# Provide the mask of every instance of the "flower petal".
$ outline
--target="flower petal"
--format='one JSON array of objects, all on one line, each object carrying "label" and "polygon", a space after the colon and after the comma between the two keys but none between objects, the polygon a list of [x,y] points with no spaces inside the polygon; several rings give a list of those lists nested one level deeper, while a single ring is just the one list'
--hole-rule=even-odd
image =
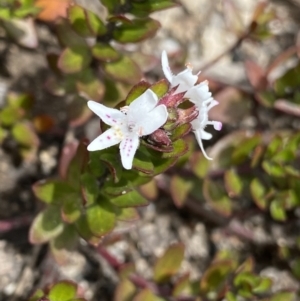
[{"label": "flower petal", "polygon": [[154,109],[141,119],[139,123],[137,124],[138,126],[141,130],[141,136],[149,135],[155,131],[159,128],[167,121],[168,115],[167,109],[165,105],[160,105],[154,108]]},{"label": "flower petal", "polygon": [[204,149],[202,141],[203,137],[203,132],[207,134],[209,133],[207,133],[202,130],[198,130],[194,131],[195,136],[198,143],[203,154],[206,159],[211,160],[213,159],[209,157],[206,153]]},{"label": "flower petal", "polygon": [[120,151],[122,164],[125,169],[131,169],[132,167],[133,159],[137,149],[139,145],[139,138],[138,136],[130,135],[132,136],[125,137],[120,144],[119,149],[120,147]]},{"label": "flower petal", "polygon": [[117,136],[114,129],[111,128],[106,131],[99,136],[90,143],[87,148],[88,151],[95,151],[104,149],[119,143],[121,142],[120,136]]},{"label": "flower petal", "polygon": [[180,93],[186,91],[187,91],[193,87],[197,81],[198,80],[198,76],[197,75],[193,75],[192,70],[192,69],[188,67],[187,69],[183,71],[178,74],[179,75],[173,76],[173,78],[171,84],[172,87],[179,85],[176,91],[176,93]]},{"label": "flower petal", "polygon": [[173,75],[171,70],[169,66],[169,63],[167,54],[165,50],[162,53],[161,61],[162,65],[162,69],[165,76],[168,80],[171,84],[172,82]]},{"label": "flower petal", "polygon": [[203,83],[199,83],[201,84],[194,86],[188,90],[186,94],[184,95],[189,98],[190,98],[190,101],[198,105],[199,107],[202,103],[202,102],[207,100],[211,98],[212,93],[208,91],[210,90],[209,89],[207,85]]},{"label": "flower petal", "polygon": [[101,104],[94,101],[88,101],[88,107],[96,114],[101,118],[103,122],[111,126],[113,126],[117,124],[124,119],[125,115],[120,111],[116,109],[109,108]]},{"label": "flower petal", "polygon": [[133,120],[134,120],[142,115],[146,114],[153,109],[154,109],[158,102],[158,98],[156,94],[150,89],[147,89],[147,90],[133,101],[129,106],[128,113],[127,112],[128,119]]}]

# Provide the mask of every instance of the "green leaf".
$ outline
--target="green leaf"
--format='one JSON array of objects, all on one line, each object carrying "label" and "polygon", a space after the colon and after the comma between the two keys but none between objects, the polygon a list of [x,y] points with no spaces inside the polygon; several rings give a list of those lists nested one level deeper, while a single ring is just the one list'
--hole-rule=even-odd
[{"label": "green leaf", "polygon": [[174,286],[172,294],[175,297],[179,297],[182,295],[190,295],[192,294],[191,287],[190,279],[190,275],[188,273],[178,278],[175,283]]},{"label": "green leaf", "polygon": [[37,147],[39,144],[39,139],[35,132],[34,131],[32,124],[26,121],[16,123],[12,129],[12,135],[17,142],[22,145],[28,147]]},{"label": "green leaf", "polygon": [[294,276],[299,279],[300,277],[300,259],[299,257],[294,260],[293,261],[291,264],[291,268]]},{"label": "green leaf", "polygon": [[75,225],[78,232],[80,236],[93,246],[97,246],[100,242],[102,238],[97,236],[93,234],[88,223],[87,217],[86,215],[82,215],[76,222]]},{"label": "green leaf", "polygon": [[99,60],[105,62],[112,62],[117,60],[122,56],[110,45],[105,43],[101,43],[99,42],[95,44],[91,49],[93,57],[94,57]]},{"label": "green leaf", "polygon": [[150,86],[151,89],[158,97],[159,98],[163,97],[168,91],[169,89],[169,84],[167,80],[165,79],[163,79],[159,81]]},{"label": "green leaf", "polygon": [[78,47],[87,47],[85,39],[76,33],[72,28],[68,20],[63,18],[59,18],[61,19],[58,19],[55,25],[56,25],[56,34],[61,45],[69,48]]},{"label": "green leaf", "polygon": [[174,176],[171,178],[170,187],[170,192],[174,202],[175,203],[177,207],[182,207],[184,204],[190,191],[191,190],[193,185],[191,181],[188,181],[178,176]]},{"label": "green leaf", "polygon": [[145,39],[153,37],[156,33],[156,32],[160,27],[160,23],[157,21],[150,18],[146,18],[142,19],[134,19],[129,23],[124,23],[115,28],[114,32],[113,33],[113,37],[117,42],[124,43],[132,43],[139,42]]},{"label": "green leaf", "polygon": [[238,273],[238,274],[234,279],[234,285],[239,288],[238,292],[240,293],[238,294],[246,298],[251,298],[252,294],[252,290],[255,286],[259,285],[259,278],[253,274],[248,272],[241,272],[243,273]]},{"label": "green leaf", "polygon": [[287,217],[284,206],[283,201],[279,199],[276,199],[272,201],[270,205],[270,211],[271,215],[275,220],[280,221],[286,221]]},{"label": "green leaf", "polygon": [[237,297],[231,292],[227,292],[225,297],[226,299],[226,301],[238,301]]},{"label": "green leaf", "polygon": [[296,299],[296,294],[292,292],[281,292],[277,293],[270,298],[270,301],[291,301],[296,300],[295,297]]},{"label": "green leaf", "polygon": [[0,127],[0,143],[2,143],[7,136],[8,134],[8,132],[4,129]]},{"label": "green leaf", "polygon": [[258,178],[256,178],[252,180],[250,186],[250,191],[253,199],[256,204],[259,208],[263,210],[266,209],[268,202],[266,195],[267,194],[265,186],[261,182]]},{"label": "green leaf", "polygon": [[139,215],[137,209],[135,208],[125,208],[115,207],[115,211],[117,215],[117,219],[121,221],[131,222],[136,220],[139,219]]},{"label": "green leaf", "polygon": [[243,183],[241,179],[238,175],[234,169],[229,169],[231,170],[226,171],[224,175],[225,186],[229,197],[236,197],[241,195],[243,187]]},{"label": "green leaf", "polygon": [[231,260],[223,260],[217,262],[213,264],[207,269],[202,277],[200,284],[201,290],[205,292],[216,292],[220,290],[229,274],[232,273],[235,267],[235,262]]},{"label": "green leaf", "polygon": [[148,175],[153,175],[154,170],[154,166],[152,162],[151,163],[151,159],[147,150],[142,144],[137,151],[134,158],[133,163],[133,169],[135,169]]},{"label": "green leaf", "polygon": [[59,282],[52,287],[49,292],[48,297],[50,301],[68,301],[76,297],[77,285],[74,283],[70,281],[62,281],[60,282]]},{"label": "green leaf", "polygon": [[169,278],[177,273],[181,265],[184,258],[184,248],[183,244],[175,244],[167,249],[165,253],[158,259],[154,266],[154,280],[158,282],[164,282],[168,280]]},{"label": "green leaf", "polygon": [[100,177],[104,174],[106,165],[101,161],[98,153],[96,152],[90,152],[89,156],[88,169],[95,177]]},{"label": "green leaf", "polygon": [[58,180],[45,180],[47,181],[42,180],[35,183],[32,188],[35,195],[38,199],[48,204],[61,204],[64,200],[69,198],[73,198],[76,191],[66,183],[62,182]]},{"label": "green leaf", "polygon": [[8,106],[7,106],[0,110],[0,116],[1,124],[5,126],[11,126],[16,122],[22,117],[24,116],[24,111],[19,108],[12,107]]},{"label": "green leaf", "polygon": [[265,153],[265,158],[271,159],[274,155],[276,155],[279,150],[282,149],[283,141],[281,137],[277,136],[275,137],[274,137],[270,143],[269,143]]},{"label": "green leaf", "polygon": [[299,87],[300,83],[300,64],[299,62],[296,66],[289,70],[280,78],[276,80],[274,86],[276,93],[280,96],[284,96],[285,93],[289,93],[298,87]]},{"label": "green leaf", "polygon": [[85,201],[85,205],[88,206],[92,204],[96,201],[97,198],[99,193],[99,189],[98,187],[96,178],[92,175],[88,173],[84,173],[83,175],[82,173],[80,180],[81,180],[82,190],[83,197]]},{"label": "green leaf", "polygon": [[95,236],[100,237],[106,234],[112,230],[114,228],[116,216],[115,217],[114,207],[108,200],[103,197],[102,197],[98,199],[97,203],[94,204],[86,209],[86,217],[88,225],[91,231]]},{"label": "green leaf", "polygon": [[68,10],[68,17],[71,25],[75,32],[84,37],[93,35],[93,34],[90,29],[87,22],[87,18],[85,13],[85,9],[80,6],[76,5],[72,5]]},{"label": "green leaf", "polygon": [[275,95],[274,91],[270,91],[266,90],[261,92],[260,92],[255,95],[258,101],[264,106],[268,108],[269,108],[273,107],[276,100],[277,99]]},{"label": "green leaf", "polygon": [[166,300],[155,295],[148,289],[143,289],[134,297],[133,301],[166,301]]},{"label": "green leaf", "polygon": [[65,178],[68,183],[75,189],[80,189],[80,179],[81,175],[85,170],[88,163],[89,157],[89,153],[87,150],[87,142],[85,141],[80,141],[80,142],[77,148],[75,155],[68,166]]},{"label": "green leaf", "polygon": [[10,108],[17,108],[21,109],[25,111],[28,111],[32,109],[34,103],[34,99],[32,95],[31,94],[21,93],[23,94],[13,93],[9,93],[7,97],[7,102]]},{"label": "green leaf", "polygon": [[122,56],[119,60],[113,62],[105,63],[103,68],[106,73],[113,78],[122,82],[130,84],[134,84],[139,81],[142,77],[142,73],[140,69],[137,65],[133,60],[126,56]]},{"label": "green leaf", "polygon": [[182,138],[188,134],[191,130],[191,125],[190,123],[186,123],[176,127],[172,132],[171,136],[170,137],[172,141],[175,141],[181,138]]},{"label": "green leaf", "polygon": [[63,224],[61,220],[59,207],[49,206],[43,211],[38,214],[35,218],[31,226],[29,234],[29,239],[32,244],[39,244],[44,243],[55,237],[60,234],[63,230]]},{"label": "green leaf", "polygon": [[63,264],[68,263],[68,262],[70,258],[70,254],[75,248],[78,243],[78,235],[73,225],[65,225],[63,230],[61,234],[60,234],[52,240],[50,241],[50,245],[51,251],[55,259],[59,264]]},{"label": "green leaf", "polygon": [[86,98],[84,98],[80,96],[76,93],[74,93],[75,91],[70,92],[73,94],[70,98],[70,102],[67,103],[67,117],[69,121],[69,126],[72,127],[77,127],[81,126],[87,122],[93,114],[93,112],[88,108]]},{"label": "green leaf", "polygon": [[131,183],[129,178],[123,177],[122,178],[122,179],[116,183],[114,182],[113,178],[107,179],[107,180],[103,187],[102,192],[109,195],[110,196],[118,196],[134,190],[134,186]]},{"label": "green leaf", "polygon": [[81,71],[89,65],[91,61],[91,54],[89,50],[86,46],[75,46],[71,48],[65,48],[63,52],[61,54],[58,61],[58,66],[63,72],[68,74],[80,72]]},{"label": "green leaf", "polygon": [[256,294],[263,294],[267,292],[271,289],[272,285],[272,280],[268,278],[261,278],[258,285],[253,288],[252,292]]},{"label": "green leaf", "polygon": [[190,158],[190,165],[193,172],[198,178],[203,179],[207,175],[209,167],[209,162],[204,156],[202,152],[193,152]]},{"label": "green leaf", "polygon": [[87,22],[93,34],[99,36],[104,35],[107,31],[106,27],[102,20],[95,14],[92,12],[87,10],[85,13],[86,13]]},{"label": "green leaf", "polygon": [[43,291],[44,290],[39,289],[37,290],[32,294],[34,295],[31,295],[28,301],[40,301],[43,296],[44,298],[45,294]]},{"label": "green leaf", "polygon": [[133,101],[143,94],[150,86],[151,85],[147,82],[143,80],[138,83],[139,84],[134,85],[132,89],[129,92],[125,100],[126,105],[130,105]]},{"label": "green leaf", "polygon": [[259,135],[252,136],[254,137],[244,139],[244,141],[243,141],[237,146],[232,155],[232,160],[234,163],[235,164],[240,164],[244,162],[249,158],[249,156],[256,146],[260,143],[261,139],[261,136]]},{"label": "green leaf", "polygon": [[132,282],[126,279],[124,280],[122,280],[118,285],[115,291],[114,299],[112,300],[117,301],[128,301],[133,299],[134,294],[136,291],[136,289]]},{"label": "green leaf", "polygon": [[178,6],[178,4],[173,1],[169,0],[153,0],[149,1],[143,2],[134,1],[131,8],[130,13],[137,16],[142,17],[147,17],[150,13],[170,8]]},{"label": "green leaf", "polygon": [[278,178],[284,178],[286,174],[284,167],[279,164],[276,162],[265,160],[264,162],[263,160],[262,166],[266,173],[273,177]]},{"label": "green leaf", "polygon": [[11,10],[8,8],[3,8],[3,6],[0,10],[0,21],[1,19],[4,20],[8,20],[12,18]]},{"label": "green leaf", "polygon": [[93,100],[97,102],[98,102],[103,98],[105,91],[105,87],[104,85],[93,72],[91,69],[85,69],[80,73],[80,77],[76,82],[76,88],[80,96],[88,100],[92,99]]},{"label": "green leaf", "polygon": [[107,166],[113,178],[115,184],[119,182],[121,178],[123,173],[123,169],[121,164],[116,164],[116,160],[118,160],[119,155],[114,154],[110,147],[110,152],[112,152],[112,153],[108,153],[101,151],[100,154],[100,158]]},{"label": "green leaf", "polygon": [[144,197],[149,200],[154,200],[157,198],[158,194],[158,188],[156,182],[154,178],[153,177],[150,181],[143,185],[139,186],[139,190]]},{"label": "green leaf", "polygon": [[76,197],[69,197],[64,200],[61,208],[61,212],[62,218],[65,222],[69,223],[73,223],[77,220],[78,220],[81,215],[82,211],[83,211],[82,207],[82,201],[79,195],[74,196]]},{"label": "green leaf", "polygon": [[144,206],[148,204],[148,201],[143,197],[136,191],[132,191],[111,199],[109,200],[115,205],[119,207],[129,207]]},{"label": "green leaf", "polygon": [[183,139],[179,139],[179,140],[174,141],[173,146],[173,151],[169,152],[163,153],[162,157],[164,158],[179,157],[183,156],[188,150],[188,147],[186,143]]},{"label": "green leaf", "polygon": [[101,0],[101,2],[108,10],[110,14],[111,12],[111,14],[115,11],[117,11],[119,6],[120,6],[120,0]]},{"label": "green leaf", "polygon": [[209,180],[210,179],[204,179],[203,190],[203,194],[205,198],[205,199],[214,209],[220,213],[225,216],[230,216],[232,212],[233,206],[232,202],[231,201],[227,196],[225,192],[223,187],[218,182]]},{"label": "green leaf", "polygon": [[154,167],[154,174],[156,175],[160,174],[164,172],[173,166],[178,161],[178,157],[169,158],[165,158],[157,156],[158,157],[153,158],[152,160]]}]

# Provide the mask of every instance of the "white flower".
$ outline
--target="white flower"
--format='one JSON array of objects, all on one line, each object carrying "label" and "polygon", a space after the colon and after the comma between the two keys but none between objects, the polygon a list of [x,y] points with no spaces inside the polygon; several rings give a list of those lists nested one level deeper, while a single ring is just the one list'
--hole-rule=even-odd
[{"label": "white flower", "polygon": [[198,117],[191,122],[194,133],[197,141],[204,155],[207,159],[212,160],[206,153],[203,147],[202,140],[208,140],[212,138],[212,135],[203,129],[208,125],[213,125],[216,130],[221,130],[222,126],[222,123],[217,121],[208,121],[208,111],[213,107],[219,103],[212,98],[211,92],[209,91],[208,82],[204,81],[196,85],[195,85],[198,79],[198,75],[193,75],[191,66],[189,64],[185,70],[176,75],[173,74],[170,68],[166,51],[163,51],[162,56],[162,68],[166,78],[170,81],[171,88],[178,86],[175,93],[180,93],[186,91],[185,97],[189,98],[191,102],[195,104],[199,112]]},{"label": "white flower", "polygon": [[88,107],[103,120],[102,121],[111,127],[99,136],[89,144],[87,149],[90,151],[95,151],[104,149],[119,143],[122,164],[125,169],[131,169],[134,156],[139,145],[139,137],[151,134],[165,123],[168,117],[167,109],[165,105],[157,105],[158,101],[157,95],[152,90],[148,89],[128,106],[124,107],[119,110],[106,107],[103,105],[93,101],[88,101]]},{"label": "white flower", "polygon": [[208,111],[213,107],[219,103],[212,98],[208,98],[207,100],[203,101],[202,100],[201,107],[198,107],[199,113],[196,119],[191,122],[193,131],[195,135],[196,139],[205,158],[209,160],[213,160],[206,153],[203,147],[202,139],[203,140],[209,140],[212,138],[212,134],[208,133],[203,129],[208,125],[213,125],[215,130],[221,130],[222,126],[222,123],[217,121],[209,121],[208,118]]},{"label": "white flower", "polygon": [[192,87],[194,86],[198,79],[198,76],[192,74],[192,68],[188,64],[186,70],[183,71],[176,75],[173,75],[173,74],[170,68],[166,51],[162,51],[162,69],[166,78],[167,78],[171,85],[171,88],[178,86],[176,90],[177,93],[180,93],[186,91]]}]

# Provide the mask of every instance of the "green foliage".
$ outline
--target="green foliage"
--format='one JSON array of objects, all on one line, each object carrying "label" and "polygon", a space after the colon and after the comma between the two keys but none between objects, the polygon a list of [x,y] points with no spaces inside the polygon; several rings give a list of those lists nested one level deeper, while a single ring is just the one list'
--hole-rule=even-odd
[{"label": "green foliage", "polygon": [[22,158],[27,160],[31,160],[35,154],[40,144],[39,137],[37,136],[34,123],[30,121],[30,111],[32,107],[34,101],[31,95],[25,94],[21,94],[9,93],[6,100],[6,104],[0,111],[0,142],[4,142],[6,141],[13,140],[17,143],[18,151]]},{"label": "green foliage", "polygon": [[[234,131],[222,138],[212,148],[213,164],[206,160],[201,152],[194,151],[194,146],[187,136],[191,129],[189,118],[193,112],[187,107],[181,106],[182,98],[169,99],[170,86],[166,79],[151,84],[143,80],[144,63],[147,67],[147,57],[128,53],[119,44],[138,43],[154,36],[160,27],[160,23],[148,16],[153,12],[176,6],[175,1],[167,0],[142,1],[102,0],[109,14],[106,19],[78,5],[69,6],[64,17],[50,24],[61,47],[61,52],[47,54],[48,65],[52,72],[45,85],[50,94],[68,99],[68,127],[80,127],[92,116],[85,103],[88,99],[119,107],[128,105],[149,88],[156,94],[162,103],[167,103],[169,118],[164,127],[148,137],[143,137],[133,162],[133,170],[123,170],[120,163],[118,146],[92,153],[87,153],[85,141],[80,142],[75,152],[61,157],[60,176],[37,182],[31,187],[35,196],[45,206],[36,216],[30,228],[30,242],[34,244],[48,243],[55,259],[62,264],[68,260],[68,255],[77,245],[80,237],[95,246],[121,222],[132,222],[139,217],[136,207],[145,206],[165,188],[156,184],[155,176],[167,172],[164,176],[169,185],[165,192],[171,196],[177,208],[187,207],[191,204],[199,205],[227,221],[253,209],[267,219],[279,224],[288,222],[290,217],[297,216],[300,204],[299,135],[292,126],[286,131],[270,130],[258,114],[263,106],[270,114],[285,114],[300,117],[300,59],[294,55],[295,64],[284,69],[284,73],[270,82],[269,74],[277,65],[281,65],[286,58],[278,57],[265,71],[253,62],[245,65],[251,89],[237,93],[245,100],[253,100],[252,108],[258,125],[249,131]],[[188,274],[181,275],[180,268],[184,260],[184,246],[179,243],[168,248],[153,266],[153,279],[145,279],[145,287],[134,281],[136,274],[134,270],[123,271],[115,295],[115,301],[162,300],[192,298],[192,300],[266,300],[277,301],[294,300],[296,293],[288,291],[272,293],[272,280],[256,274],[253,260],[249,258],[241,264],[237,255],[219,252],[208,264],[200,280],[191,280]],[[24,159],[31,158],[37,153],[40,142],[35,130],[40,129],[32,119],[33,98],[26,94],[9,94],[5,106],[0,109],[0,143],[14,141],[17,145],[17,150]],[[5,31],[5,37],[27,48],[37,48],[38,42],[34,20],[39,11],[33,0],[8,0],[0,3],[0,27]],[[239,45],[245,40],[260,42],[271,37],[270,22],[276,18],[275,12],[264,3],[259,3],[248,27],[244,26],[241,17],[235,7],[224,1],[224,17],[229,29],[237,35]],[[85,300],[76,296],[77,285],[63,280],[45,291],[39,290],[29,300],[72,301]],[[300,279],[300,258],[297,253],[286,246],[278,246],[281,258],[286,261],[295,277]],[[222,85],[214,83],[218,89],[223,89]],[[136,84],[133,88],[128,93],[129,85]],[[171,168],[178,162],[175,173]],[[42,117],[43,127],[47,122]]]},{"label": "green foliage", "polygon": [[77,297],[77,285],[73,282],[64,280],[59,282],[58,282],[52,286],[49,290],[44,290],[39,289],[33,294],[29,300],[30,301],[46,300],[53,301],[86,301],[84,300],[86,299]]}]

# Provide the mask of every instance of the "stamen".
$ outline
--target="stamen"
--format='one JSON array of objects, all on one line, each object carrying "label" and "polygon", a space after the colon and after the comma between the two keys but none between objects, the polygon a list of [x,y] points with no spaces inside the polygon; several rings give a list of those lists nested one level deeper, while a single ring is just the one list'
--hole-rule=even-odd
[{"label": "stamen", "polygon": [[186,63],[185,65],[188,69],[192,71],[193,69],[193,67],[191,63]]},{"label": "stamen", "polygon": [[138,130],[138,134],[139,136],[143,136],[143,129],[141,126]]}]

